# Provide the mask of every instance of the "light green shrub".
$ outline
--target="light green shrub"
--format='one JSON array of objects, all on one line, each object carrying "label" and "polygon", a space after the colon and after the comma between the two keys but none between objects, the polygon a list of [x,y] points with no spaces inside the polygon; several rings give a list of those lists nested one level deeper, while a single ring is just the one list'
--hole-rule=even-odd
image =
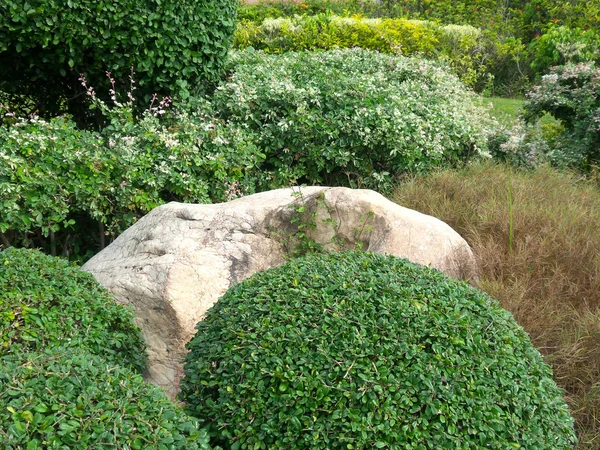
[{"label": "light green shrub", "polygon": [[232,55],[232,77],[219,87],[210,101],[217,115],[232,125],[248,127],[256,136],[256,144],[266,159],[261,165],[260,189],[264,190],[296,183],[361,186],[385,189],[396,175],[410,171],[418,172],[445,165],[463,164],[465,160],[485,152],[488,120],[485,111],[474,106],[471,95],[455,77],[433,64],[420,60],[376,53],[358,49],[323,52],[305,52],[270,55],[248,49]]},{"label": "light green shrub", "polygon": [[[345,17],[322,15],[287,18],[266,19],[260,24],[246,21],[238,24],[235,37],[235,47],[240,48],[252,47],[270,53],[281,53],[289,51],[360,47],[385,53],[424,56],[445,62],[464,83],[478,91],[495,86],[513,90],[522,85],[528,74],[519,71],[519,58],[525,59],[525,49],[518,39],[503,38],[494,33],[467,25],[442,25],[427,21],[399,19],[371,19],[360,16]],[[521,63],[525,68],[528,63]]]}]

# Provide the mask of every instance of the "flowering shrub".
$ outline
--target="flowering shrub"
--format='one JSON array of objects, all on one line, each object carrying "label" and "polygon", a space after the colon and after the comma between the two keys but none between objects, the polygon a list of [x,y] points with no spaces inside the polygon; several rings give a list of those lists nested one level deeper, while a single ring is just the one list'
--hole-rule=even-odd
[{"label": "flowering shrub", "polygon": [[0,128],[0,244],[42,248],[49,253],[86,259],[147,212],[165,201],[202,202],[226,201],[243,194],[301,183],[349,185],[387,189],[396,174],[408,171],[425,171],[435,166],[462,164],[465,160],[485,152],[487,135],[485,113],[473,105],[472,97],[455,77],[427,62],[355,49],[326,52],[270,55],[250,50],[235,53],[230,62],[231,77],[210,97],[189,98],[187,105],[169,109],[170,99],[154,100],[143,116],[135,118],[131,91],[122,102],[117,97],[112,74],[108,73],[110,103],[103,102],[82,76],[81,81],[107,123],[101,131],[80,130],[68,119],[11,118],[12,126]]},{"label": "flowering shrub", "polygon": [[544,76],[539,84],[532,89],[527,95],[527,101],[524,106],[525,119],[531,122],[539,118],[546,113],[550,114],[562,123],[564,130],[557,138],[553,148],[548,155],[555,164],[586,168],[600,163],[600,70],[590,63],[582,63],[575,65],[568,65],[552,69],[550,74]]},{"label": "flowering shrub", "polygon": [[18,119],[9,127],[0,128],[0,244],[44,248],[48,253],[85,258],[102,248],[121,231],[159,204],[172,200],[202,203],[225,200],[231,196],[231,185],[235,182],[242,182],[244,192],[254,192],[253,171],[262,159],[251,134],[239,126],[227,124],[213,116],[208,109],[185,112],[164,113],[165,101],[157,102],[138,120],[134,120],[131,105],[123,103],[111,108],[101,102],[95,104],[108,116],[108,125],[100,132],[80,130],[67,118],[58,118],[47,121],[36,118]]},{"label": "flowering shrub", "polygon": [[457,79],[438,67],[426,61],[376,53],[358,49],[270,55],[249,49],[232,54],[233,75],[219,87],[210,101],[218,116],[233,125],[249,127],[256,135],[256,143],[266,158],[260,169],[269,175],[260,189],[266,189],[298,182],[385,188],[396,174],[408,171],[425,171],[436,166],[457,164],[486,151],[486,113],[473,105],[472,96]]}]

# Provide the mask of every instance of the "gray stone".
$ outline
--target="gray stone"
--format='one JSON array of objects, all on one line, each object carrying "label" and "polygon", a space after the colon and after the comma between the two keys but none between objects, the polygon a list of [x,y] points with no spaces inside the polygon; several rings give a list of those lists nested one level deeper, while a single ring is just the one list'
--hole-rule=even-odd
[{"label": "gray stone", "polygon": [[161,386],[172,397],[177,393],[179,382],[183,374],[182,361],[186,354],[185,345],[195,333],[195,325],[228,288],[253,274],[284,263],[287,256],[303,242],[297,239],[299,223],[310,235],[310,239],[329,250],[355,249],[394,255],[438,269],[453,277],[468,279],[476,275],[476,264],[469,245],[448,225],[433,217],[399,206],[373,191],[342,188],[306,187],[271,191],[240,198],[227,203],[208,205],[170,203],[156,208],[119,236],[114,242],[84,265],[83,269],[92,273],[100,283],[112,291],[118,302],[133,306],[148,346],[149,364],[147,380]]}]

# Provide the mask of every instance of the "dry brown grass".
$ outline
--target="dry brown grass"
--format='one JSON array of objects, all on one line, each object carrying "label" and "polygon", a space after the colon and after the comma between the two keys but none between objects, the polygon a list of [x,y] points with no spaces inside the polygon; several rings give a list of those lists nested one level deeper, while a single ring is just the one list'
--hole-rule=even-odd
[{"label": "dry brown grass", "polygon": [[[400,204],[437,217],[451,225],[469,242],[477,256],[482,272],[478,287],[487,292],[509,310],[530,335],[533,342],[553,368],[555,380],[565,391],[565,397],[575,418],[581,449],[600,449],[600,190],[598,185],[548,168],[540,168],[532,172],[519,172],[502,166],[474,165],[462,171],[444,171],[406,181],[397,188],[393,199]],[[513,248],[509,249],[509,181],[512,185],[513,207]]]}]

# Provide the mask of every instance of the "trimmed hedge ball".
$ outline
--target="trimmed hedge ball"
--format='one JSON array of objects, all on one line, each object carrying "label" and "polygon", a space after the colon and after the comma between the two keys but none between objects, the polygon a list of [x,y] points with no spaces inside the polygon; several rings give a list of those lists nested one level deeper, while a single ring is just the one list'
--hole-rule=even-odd
[{"label": "trimmed hedge ball", "polygon": [[129,309],[115,302],[111,295],[92,276],[63,259],[45,255],[36,250],[10,248],[0,252],[0,356],[58,346],[73,347],[84,347],[90,352],[103,357],[107,362],[128,366],[140,372],[146,368],[146,347],[140,330],[133,322],[133,314]]},{"label": "trimmed hedge ball", "polygon": [[230,289],[197,325],[197,335],[189,344],[180,398],[187,403],[187,411],[209,427],[213,443],[232,449],[373,449],[571,449],[576,441],[571,416],[550,371],[522,328],[493,299],[465,283],[397,257],[351,252],[309,256],[255,275]]},{"label": "trimmed hedge ball", "polygon": [[105,363],[100,357],[87,353],[83,349],[57,348],[15,356],[5,356],[0,362],[0,447],[6,450],[31,449],[154,449],[209,450],[208,436],[205,430],[200,429],[196,420],[185,415],[181,409],[173,405],[160,389],[144,382],[140,376],[129,369]]}]

